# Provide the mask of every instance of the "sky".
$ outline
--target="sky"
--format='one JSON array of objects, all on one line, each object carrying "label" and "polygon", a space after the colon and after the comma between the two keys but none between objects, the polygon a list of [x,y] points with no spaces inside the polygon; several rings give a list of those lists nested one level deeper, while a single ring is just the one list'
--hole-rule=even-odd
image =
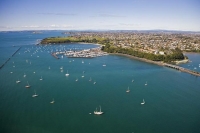
[{"label": "sky", "polygon": [[0,31],[30,30],[170,30],[193,31],[200,31],[200,0],[0,0]]}]

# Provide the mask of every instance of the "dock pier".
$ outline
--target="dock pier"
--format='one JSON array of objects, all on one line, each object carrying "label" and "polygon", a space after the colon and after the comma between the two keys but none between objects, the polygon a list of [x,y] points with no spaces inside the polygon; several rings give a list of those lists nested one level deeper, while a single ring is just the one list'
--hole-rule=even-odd
[{"label": "dock pier", "polygon": [[200,78],[200,72],[195,71],[185,68],[175,65],[171,65],[171,64],[164,63],[163,65],[170,68],[178,70],[182,72],[188,73],[195,76],[199,76]]},{"label": "dock pier", "polygon": [[59,59],[59,58],[56,53],[51,53],[51,55],[57,59]]}]

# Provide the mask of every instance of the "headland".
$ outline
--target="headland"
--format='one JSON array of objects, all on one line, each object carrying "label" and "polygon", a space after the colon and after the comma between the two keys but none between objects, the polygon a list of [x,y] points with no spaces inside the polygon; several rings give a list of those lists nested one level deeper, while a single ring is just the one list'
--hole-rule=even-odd
[{"label": "headland", "polygon": [[185,52],[192,51],[193,53],[196,49],[196,52],[200,51],[200,34],[190,33],[186,34],[186,33],[181,34],[179,33],[152,33],[130,32],[76,32],[71,34],[71,36],[63,37],[52,37],[46,38],[41,41],[41,44],[52,44],[75,43],[84,43],[101,44],[101,50],[108,53],[122,55],[150,63],[156,64],[161,66],[165,66],[169,67],[170,65],[175,65],[172,68],[177,69],[181,71],[187,72],[191,74],[195,73],[196,76],[200,76],[199,72],[189,72],[189,70],[185,71],[186,70],[173,64],[183,63],[187,63],[189,61],[187,57],[182,53]]}]

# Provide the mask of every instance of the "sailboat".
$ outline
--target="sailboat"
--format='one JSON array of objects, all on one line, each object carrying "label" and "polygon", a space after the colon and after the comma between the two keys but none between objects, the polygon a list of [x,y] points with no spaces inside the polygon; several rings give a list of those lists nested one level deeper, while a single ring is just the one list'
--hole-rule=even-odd
[{"label": "sailboat", "polygon": [[67,72],[65,75],[65,76],[69,76],[68,69]]},{"label": "sailboat", "polygon": [[43,80],[42,75],[41,78],[38,80]]},{"label": "sailboat", "polygon": [[106,66],[105,62],[102,66],[106,67],[104,66]]},{"label": "sailboat", "polygon": [[20,83],[21,81],[19,79],[15,82],[17,83]]},{"label": "sailboat", "polygon": [[84,77],[84,71],[82,77],[83,79]]},{"label": "sailboat", "polygon": [[90,81],[92,81],[91,76],[89,80]]},{"label": "sailboat", "polygon": [[24,72],[24,77],[26,77],[26,74]]},{"label": "sailboat", "polygon": [[134,80],[131,81],[134,82]]},{"label": "sailboat", "polygon": [[130,91],[129,86],[128,89],[126,91],[128,94]]},{"label": "sailboat", "polygon": [[100,107],[100,111],[97,111],[97,107],[96,110],[94,112],[95,115],[100,115],[104,113],[101,111],[101,106],[98,107]]},{"label": "sailboat", "polygon": [[61,65],[60,69],[62,70],[63,68]]},{"label": "sailboat", "polygon": [[29,88],[30,88],[30,86],[27,80],[27,85],[24,87]]},{"label": "sailboat", "polygon": [[50,65],[49,68],[47,69],[50,69]]},{"label": "sailboat", "polygon": [[83,63],[84,63],[83,59],[82,62]]},{"label": "sailboat", "polygon": [[147,83],[147,81],[145,84],[146,87]]},{"label": "sailboat", "polygon": [[96,84],[96,82],[95,80],[93,84]]},{"label": "sailboat", "polygon": [[55,102],[54,99],[49,103],[53,104]]},{"label": "sailboat", "polygon": [[37,97],[39,95],[37,95],[35,90],[35,94],[32,95],[32,97]]},{"label": "sailboat", "polygon": [[141,104],[144,105],[145,103],[144,98],[143,101]]},{"label": "sailboat", "polygon": [[77,82],[78,81],[78,77],[75,81]]}]

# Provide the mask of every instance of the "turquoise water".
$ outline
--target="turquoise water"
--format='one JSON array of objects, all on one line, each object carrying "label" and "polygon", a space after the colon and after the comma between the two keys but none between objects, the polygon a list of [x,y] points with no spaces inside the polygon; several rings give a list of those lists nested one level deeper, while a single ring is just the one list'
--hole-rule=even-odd
[{"label": "turquoise water", "polygon": [[[47,36],[61,36],[60,31],[55,32],[46,32],[42,34],[32,34],[28,32],[12,33],[0,33],[1,37],[0,48],[5,54],[1,54],[1,62],[10,57],[17,48],[21,45],[21,49],[8,62],[0,71],[0,121],[1,125],[0,132],[5,133],[67,133],[75,133],[79,132],[84,133],[170,133],[200,133],[200,78],[168,68],[163,67],[139,61],[122,56],[111,55],[88,59],[76,58],[69,58],[65,57],[57,60],[47,52],[66,49],[83,49],[97,47],[97,45],[81,44],[52,45],[50,46],[36,46],[34,45],[37,40]],[[199,61],[200,54],[189,54],[192,60],[189,64],[184,64],[183,66],[193,65],[197,66]],[[104,114],[100,116],[93,115],[93,111],[100,105]],[[39,96],[35,98],[31,98],[35,90]],[[25,88],[28,81],[31,86],[29,89]],[[145,104],[141,106],[142,99],[145,99]],[[50,103],[54,97],[55,103],[50,105]],[[128,86],[130,89],[130,93],[126,93]],[[21,83],[16,84],[18,77]],[[63,73],[59,68],[63,66]],[[67,70],[70,75],[66,77]],[[11,47],[14,43],[17,47]],[[42,75],[43,81],[39,80]],[[101,66],[106,63],[106,67]],[[84,70],[84,79],[82,77]],[[74,81],[78,78],[78,82]],[[143,85],[147,82],[147,86]],[[88,80],[92,78],[91,82]]]}]

